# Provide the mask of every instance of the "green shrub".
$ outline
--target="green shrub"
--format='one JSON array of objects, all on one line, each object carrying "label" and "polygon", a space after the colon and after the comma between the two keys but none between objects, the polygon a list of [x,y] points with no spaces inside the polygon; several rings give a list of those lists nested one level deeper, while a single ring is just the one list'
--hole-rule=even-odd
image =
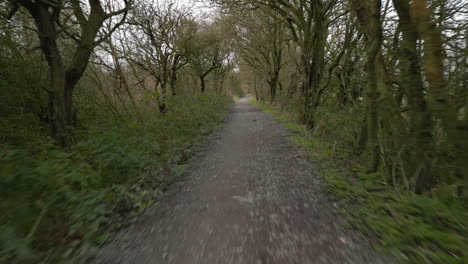
[{"label": "green shrub", "polygon": [[[330,114],[330,109],[317,115],[320,131],[313,133],[308,133],[293,119],[266,105],[256,102],[255,104],[264,110],[275,115],[275,119],[291,130],[290,140],[306,153],[315,164],[319,174],[323,176],[327,190],[331,192],[342,204],[343,212],[348,218],[351,225],[366,234],[378,239],[384,249],[403,257],[397,261],[411,263],[450,263],[457,264],[468,263],[468,210],[462,199],[458,199],[453,196],[451,187],[441,188],[433,196],[398,193],[383,173],[365,173],[357,161],[346,148],[352,149],[359,126],[351,124],[358,121],[359,113],[353,112],[347,114],[338,110]],[[361,111],[359,108],[352,111]]]},{"label": "green shrub", "polygon": [[18,146],[0,145],[0,245],[0,263],[81,263],[94,252],[95,248],[109,237],[110,232],[123,224],[128,218],[136,215],[153,203],[174,179],[183,172],[183,165],[201,136],[210,132],[223,120],[229,108],[231,99],[223,96],[210,94],[198,96],[180,96],[167,100],[169,112],[164,115],[150,115],[143,119],[136,117],[137,111],[132,114],[127,113],[112,121],[105,121],[106,126],[94,126],[78,133],[81,141],[67,150],[48,149],[39,153]]}]

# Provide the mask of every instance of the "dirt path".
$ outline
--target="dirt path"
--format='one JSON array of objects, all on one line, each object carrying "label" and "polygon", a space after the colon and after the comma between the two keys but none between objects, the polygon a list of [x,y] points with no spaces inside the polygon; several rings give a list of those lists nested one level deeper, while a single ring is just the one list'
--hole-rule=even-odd
[{"label": "dirt path", "polygon": [[170,264],[262,264],[353,263],[387,263],[372,252],[360,236],[343,228],[343,224],[337,215],[335,206],[321,187],[320,180],[314,175],[312,166],[287,140],[288,132],[267,114],[250,105],[245,97],[237,103],[223,128],[218,132],[213,141],[191,164],[184,182],[174,186],[162,200],[151,208],[130,227],[117,235],[115,239],[101,250],[93,264],[116,264],[120,263],[137,264],[155,263]]}]

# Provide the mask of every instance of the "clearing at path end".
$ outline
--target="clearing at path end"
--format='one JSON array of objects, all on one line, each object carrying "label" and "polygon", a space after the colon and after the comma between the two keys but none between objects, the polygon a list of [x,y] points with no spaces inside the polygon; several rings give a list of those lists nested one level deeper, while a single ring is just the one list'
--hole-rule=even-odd
[{"label": "clearing at path end", "polygon": [[374,252],[361,236],[344,228],[334,204],[325,192],[310,163],[287,139],[288,131],[277,123],[271,116],[250,105],[247,98],[242,98],[234,107],[224,126],[201,154],[193,160],[182,183],[175,185],[162,200],[149,209],[129,228],[119,233],[112,242],[105,246],[92,263],[97,264],[193,264],[258,264],[359,263],[387,263]]}]

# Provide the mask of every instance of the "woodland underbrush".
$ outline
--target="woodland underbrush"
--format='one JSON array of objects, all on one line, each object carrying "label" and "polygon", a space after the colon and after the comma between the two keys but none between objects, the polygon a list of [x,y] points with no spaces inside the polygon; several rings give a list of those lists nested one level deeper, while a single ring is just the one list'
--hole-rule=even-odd
[{"label": "woodland underbrush", "polygon": [[129,111],[123,111],[118,114],[101,116],[98,105],[93,109],[82,109],[81,117],[88,122],[79,124],[74,135],[74,145],[65,149],[56,147],[45,126],[33,115],[22,115],[7,116],[1,120],[2,137],[0,143],[0,263],[83,263],[110,235],[152,204],[184,170],[185,164],[204,135],[208,134],[222,122],[232,101],[230,97],[210,93],[196,96],[179,95],[165,100],[167,112],[160,115],[152,100]]},{"label": "woodland underbrush", "polygon": [[[290,140],[302,150],[312,161],[318,175],[322,176],[326,187],[340,205],[342,213],[346,216],[351,227],[359,230],[377,242],[377,248],[397,257],[397,263],[468,263],[468,212],[466,197],[461,197],[457,190],[457,180],[435,186],[430,192],[419,194],[406,191],[392,181],[392,177],[382,170],[376,173],[368,173],[365,167],[366,155],[356,155],[363,109],[357,108],[350,112],[337,109],[321,109],[317,115],[317,125],[315,131],[307,131],[297,120],[297,116],[263,103],[253,102],[261,109],[274,115],[276,119],[291,131]],[[450,174],[450,151],[444,148],[443,143],[438,148],[439,161],[434,166],[434,173],[441,177]]]}]

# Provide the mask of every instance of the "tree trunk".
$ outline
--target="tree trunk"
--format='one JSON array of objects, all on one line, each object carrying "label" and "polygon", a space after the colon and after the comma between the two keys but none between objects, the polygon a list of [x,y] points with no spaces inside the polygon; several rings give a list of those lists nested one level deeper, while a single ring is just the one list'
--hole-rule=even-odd
[{"label": "tree trunk", "polygon": [[254,82],[253,80],[254,84],[253,85],[254,93],[256,101],[259,101],[259,97],[257,85],[257,79],[255,75],[254,76]]},{"label": "tree trunk", "polygon": [[430,111],[440,120],[443,127],[447,134],[447,139],[455,149],[457,173],[459,177],[466,179],[468,176],[468,150],[468,132],[468,126],[466,120],[458,120],[458,110],[453,103],[446,88],[446,82],[444,77],[443,54],[443,43],[442,34],[437,22],[431,19],[430,11],[427,7],[427,0],[414,0],[411,9],[416,24],[424,41],[424,64],[425,76],[428,83],[429,101]]},{"label": "tree trunk", "polygon": [[409,124],[410,134],[408,148],[407,168],[405,169],[408,173],[413,184],[412,189],[414,190],[423,188],[430,174],[429,168],[432,157],[432,136],[431,131],[432,127],[431,120],[431,116],[427,108],[426,102],[424,98],[424,89],[417,47],[418,34],[417,29],[411,18],[409,0],[393,0],[395,8],[398,14],[402,36],[400,52],[401,64],[401,85],[404,89],[406,93],[409,112]]},{"label": "tree trunk", "polygon": [[51,100],[50,106],[52,107],[49,112],[51,116],[49,118],[52,136],[56,139],[57,144],[64,147],[69,145],[70,137],[69,138],[70,128],[72,124],[72,110],[71,105],[66,105],[71,103],[71,91],[67,90],[66,81],[66,74],[64,66],[57,44],[57,33],[51,15],[49,14],[47,6],[41,5],[34,10],[32,14],[38,28],[41,47],[49,67],[50,83],[49,100]]},{"label": "tree trunk", "polygon": [[367,114],[366,118],[367,122],[367,145],[370,151],[370,158],[368,167],[370,171],[377,171],[380,161],[380,150],[378,134],[379,134],[378,117],[378,106],[379,90],[383,90],[384,83],[383,76],[384,72],[383,60],[381,52],[382,38],[382,32],[380,18],[381,0],[352,0],[351,3],[356,14],[360,25],[366,37],[365,41],[367,57],[367,73],[368,77],[367,86]]},{"label": "tree trunk", "polygon": [[122,19],[113,29],[122,24],[128,11],[129,3],[125,3],[126,8],[110,14],[106,14],[101,4],[101,1],[89,1],[89,15],[84,17],[82,8],[77,1],[72,1],[75,16],[78,21],[80,34],[79,38],[77,38],[78,44],[72,56],[69,66],[65,69],[57,42],[59,31],[56,27],[61,13],[65,8],[62,4],[53,2],[52,4],[48,1],[40,1],[18,0],[17,3],[25,8],[30,13],[33,18],[37,28],[37,34],[40,41],[42,51],[49,67],[50,77],[50,97],[52,101],[51,117],[49,118],[53,135],[56,139],[58,145],[65,147],[70,144],[71,135],[75,113],[73,111],[73,90],[82,76],[89,62],[90,55],[97,43],[103,42],[108,35],[97,41],[95,39],[104,21],[109,18],[116,15],[125,13]]},{"label": "tree trunk", "polygon": [[[157,96],[156,98],[156,102],[158,106],[158,109],[161,114],[165,114],[166,110],[167,110],[166,107],[164,100],[164,95],[162,89],[162,84],[159,80],[155,78],[156,79],[154,89]],[[161,92],[158,91],[158,87],[161,87]]]},{"label": "tree trunk", "polygon": [[312,90],[311,71],[312,73],[310,59],[311,55],[307,50],[301,57],[302,65],[303,69],[302,88],[302,104],[303,108],[301,116],[301,122],[308,128],[313,128],[313,118],[311,117],[313,105]]},{"label": "tree trunk", "polygon": [[281,38],[281,33],[282,35],[281,29],[283,28],[281,24],[277,23],[273,27],[271,34],[275,36],[274,37],[272,45],[272,49],[270,57],[271,73],[269,82],[270,90],[270,102],[272,105],[275,101],[278,88],[279,84],[279,77],[282,65],[283,44],[283,40]]},{"label": "tree trunk", "polygon": [[126,76],[123,70],[116,50],[113,44],[112,39],[110,36],[108,42],[110,49],[111,53],[116,69],[118,76],[119,76],[122,83],[125,88],[127,94],[133,106],[136,106],[136,103],[132,93],[130,89],[130,86]]},{"label": "tree trunk", "polygon": [[279,73],[280,72],[274,71],[270,80],[268,80],[268,83],[270,91],[270,104],[272,104],[275,102],[277,89],[278,85]]},{"label": "tree trunk", "polygon": [[176,92],[177,74],[177,70],[175,66],[173,66],[171,71],[170,80],[170,91],[171,89],[172,96],[176,96],[177,92]]},{"label": "tree trunk", "polygon": [[[304,78],[303,88],[304,102],[303,122],[306,126],[307,129],[313,129],[315,125],[315,114],[320,102],[321,90],[320,92],[324,69],[324,64],[325,48],[327,33],[327,26],[325,8],[322,1],[315,1],[312,3],[313,9],[313,27],[310,32],[305,32],[302,61]],[[308,31],[307,27],[305,30]]]},{"label": "tree trunk", "polygon": [[172,96],[176,96],[177,93],[176,88],[177,76],[175,72],[171,75],[170,83],[170,87],[172,95]]},{"label": "tree trunk", "polygon": [[205,76],[201,76],[199,77],[200,81],[201,89],[201,93],[204,93],[206,88],[206,85]]},{"label": "tree trunk", "polygon": [[379,151],[378,130],[379,132],[378,119],[378,105],[377,101],[379,96],[377,88],[378,75],[375,66],[377,60],[378,52],[381,43],[375,40],[370,42],[367,46],[368,51],[367,66],[368,77],[367,88],[367,122],[368,120],[367,127],[368,131],[367,132],[368,139],[367,142],[370,149],[371,157],[369,165],[369,169],[374,172],[378,169],[380,157]]},{"label": "tree trunk", "polygon": [[55,63],[49,64],[50,68],[51,84],[52,95],[50,99],[52,99],[52,107],[50,121],[52,135],[55,137],[57,145],[64,147],[68,146],[70,143],[70,136],[72,123],[72,102],[71,97],[72,95],[70,90],[66,88],[65,76],[65,72],[63,68],[58,62],[53,62]]}]

